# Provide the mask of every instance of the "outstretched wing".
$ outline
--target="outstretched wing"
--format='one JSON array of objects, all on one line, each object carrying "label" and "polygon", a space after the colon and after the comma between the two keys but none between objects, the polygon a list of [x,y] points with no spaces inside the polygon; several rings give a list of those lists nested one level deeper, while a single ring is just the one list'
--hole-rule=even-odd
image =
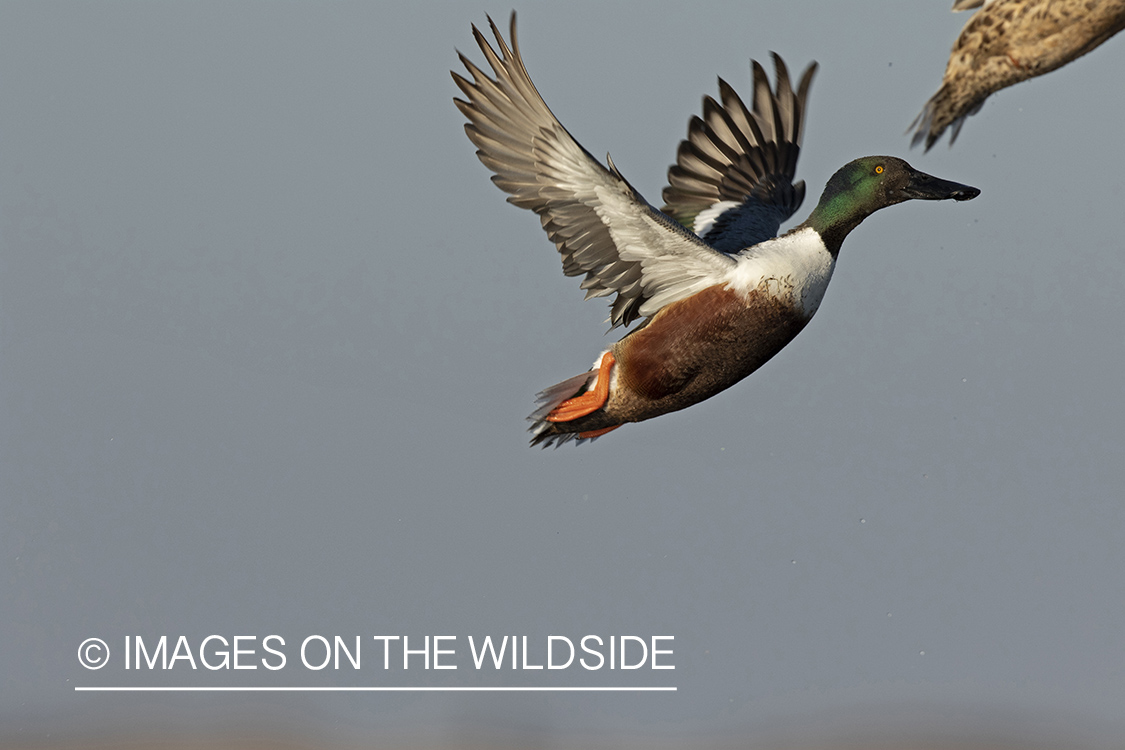
[{"label": "outstretched wing", "polygon": [[689,121],[688,136],[679,146],[676,163],[668,171],[669,186],[664,191],[664,211],[719,251],[732,253],[775,236],[781,223],[793,215],[804,199],[804,181],[793,183],[800,147],[807,94],[817,66],[814,61],[804,71],[797,92],[793,91],[785,64],[777,54],[772,54],[777,76],[776,91],[771,90],[767,75],[759,63],[753,60],[753,107],[749,110],[729,84],[719,78],[721,104],[707,95],[703,101],[703,117],[694,117]]},{"label": "outstretched wing", "polygon": [[611,306],[611,325],[626,325],[639,317],[651,316],[664,306],[719,282],[735,261],[715,251],[646,202],[609,161],[608,169],[591,156],[560,124],[536,90],[521,60],[516,35],[516,14],[512,12],[510,32],[512,43],[510,50],[490,17],[489,23],[499,48],[499,55],[474,25],[473,34],[495,75],[492,79],[459,53],[472,81],[453,72],[453,78],[468,100],[454,99],[456,106],[470,120],[464,127],[482,162],[495,173],[493,182],[511,195],[507,201],[539,213],[543,227],[560,252],[566,276],[585,275],[586,298],[617,295]]}]

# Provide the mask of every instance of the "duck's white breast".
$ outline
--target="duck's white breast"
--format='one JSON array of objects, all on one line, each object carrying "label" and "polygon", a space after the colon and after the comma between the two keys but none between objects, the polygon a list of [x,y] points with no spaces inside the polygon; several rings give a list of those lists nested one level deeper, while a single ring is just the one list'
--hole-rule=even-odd
[{"label": "duck's white breast", "polygon": [[811,318],[818,308],[833,273],[835,262],[818,233],[810,228],[806,228],[767,241],[743,251],[736,256],[737,262],[727,278],[727,285],[744,294],[757,290],[764,291],[775,297],[788,297],[792,305]]}]

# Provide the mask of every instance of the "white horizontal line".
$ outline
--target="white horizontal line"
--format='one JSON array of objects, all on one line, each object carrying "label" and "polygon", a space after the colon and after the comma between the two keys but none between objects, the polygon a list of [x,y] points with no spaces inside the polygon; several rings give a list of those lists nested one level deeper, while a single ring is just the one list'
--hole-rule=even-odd
[{"label": "white horizontal line", "polygon": [[75,686],[74,691],[95,692],[659,692],[676,692],[676,686],[647,687],[612,686],[592,687],[510,686],[490,687],[421,687],[399,686],[358,686],[352,687],[330,686],[278,686],[268,687],[234,686],[202,687],[184,686]]}]

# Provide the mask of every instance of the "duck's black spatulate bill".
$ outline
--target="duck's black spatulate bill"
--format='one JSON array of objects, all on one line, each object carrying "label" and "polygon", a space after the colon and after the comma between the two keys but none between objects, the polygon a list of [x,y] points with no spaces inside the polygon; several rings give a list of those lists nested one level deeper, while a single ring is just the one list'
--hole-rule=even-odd
[{"label": "duck's black spatulate bill", "polygon": [[967,201],[977,197],[981,191],[974,187],[936,177],[920,171],[911,169],[909,183],[902,188],[902,192],[910,199]]}]

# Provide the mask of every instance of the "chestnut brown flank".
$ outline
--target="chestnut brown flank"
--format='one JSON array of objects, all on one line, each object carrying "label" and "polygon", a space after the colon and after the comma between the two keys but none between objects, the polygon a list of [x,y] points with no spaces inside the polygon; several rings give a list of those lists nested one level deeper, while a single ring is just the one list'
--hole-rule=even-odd
[{"label": "chestnut brown flank", "polygon": [[684,408],[705,399],[743,379],[761,366],[789,342],[807,324],[807,319],[784,301],[757,290],[746,297],[728,288],[716,286],[670,305],[659,312],[650,323],[621,340],[613,349],[617,360],[619,387],[607,410],[624,421],[638,421],[660,413]]}]

